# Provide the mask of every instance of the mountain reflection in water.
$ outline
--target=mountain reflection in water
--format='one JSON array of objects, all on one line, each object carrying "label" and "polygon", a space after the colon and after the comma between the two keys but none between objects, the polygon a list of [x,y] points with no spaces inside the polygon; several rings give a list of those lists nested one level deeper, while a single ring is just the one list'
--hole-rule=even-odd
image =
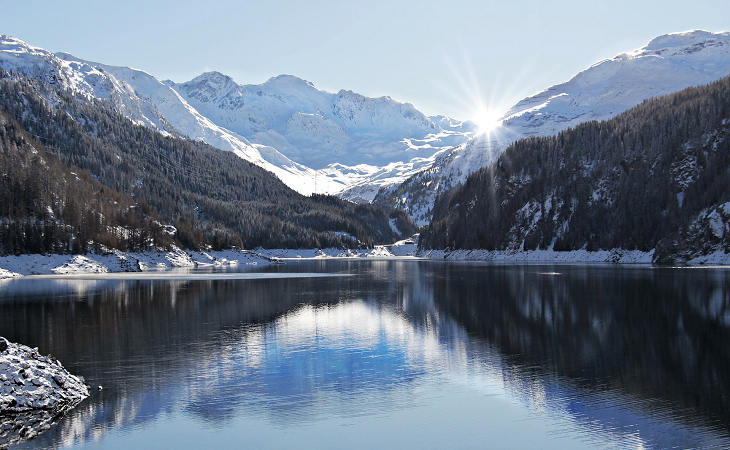
[{"label": "mountain reflection in water", "polygon": [[[499,448],[615,448],[728,447],[730,443],[730,348],[730,272],[723,270],[684,270],[607,266],[551,266],[442,263],[427,261],[330,261],[300,263],[262,269],[270,276],[278,272],[300,272],[298,278],[175,280],[17,280],[0,285],[0,334],[57,356],[72,372],[85,376],[89,384],[103,386],[55,427],[20,448],[52,448],[101,442],[110,448],[131,446],[130,436],[160,435],[163,442],[178,442],[175,434],[164,435],[172,425],[192,428],[206,442],[245,434],[252,447],[281,445],[370,447],[374,446],[479,447],[487,441]],[[355,275],[323,278],[305,276],[309,272]],[[255,423],[257,437],[244,432]]]}]

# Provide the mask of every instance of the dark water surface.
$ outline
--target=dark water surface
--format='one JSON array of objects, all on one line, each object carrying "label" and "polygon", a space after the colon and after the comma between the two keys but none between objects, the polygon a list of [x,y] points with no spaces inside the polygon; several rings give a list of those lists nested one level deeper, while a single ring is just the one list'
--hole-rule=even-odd
[{"label": "dark water surface", "polygon": [[236,272],[184,272],[173,278],[20,279],[0,282],[0,335],[57,356],[72,373],[83,375],[91,386],[103,386],[48,431],[16,448],[487,448],[500,449],[657,448],[730,448],[730,270],[653,268],[638,266],[498,265],[407,260],[301,261],[279,266],[240,269]]}]

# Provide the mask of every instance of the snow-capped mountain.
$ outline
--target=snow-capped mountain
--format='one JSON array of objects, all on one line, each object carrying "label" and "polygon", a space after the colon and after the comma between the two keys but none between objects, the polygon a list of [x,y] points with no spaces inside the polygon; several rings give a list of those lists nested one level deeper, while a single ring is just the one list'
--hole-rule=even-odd
[{"label": "snow-capped mountain", "polygon": [[140,70],[106,65],[82,60],[65,53],[55,54],[41,48],[33,47],[18,39],[0,35],[0,66],[7,70],[12,70],[88,97],[109,100],[116,109],[134,122],[164,133],[179,136],[185,136],[208,143],[223,150],[232,151],[241,157],[258,165],[275,174],[288,185],[297,184],[300,179],[313,177],[314,171],[292,161],[272,148],[250,143],[247,139],[212,122],[187,103],[176,91],[149,74]]},{"label": "snow-capped mountain", "polygon": [[568,81],[551,87],[519,102],[509,110],[503,118],[502,125],[489,133],[476,136],[469,141],[437,156],[432,166],[426,168],[399,187],[379,196],[375,202],[387,202],[404,207],[419,225],[428,223],[435,198],[440,193],[464,181],[470,173],[493,162],[509,144],[526,137],[552,135],[587,121],[609,119],[651,97],[673,93],[688,87],[706,84],[730,74],[730,32],[715,33],[696,30],[659,36],[642,48],[601,61],[576,75]]},{"label": "snow-capped mountain", "polygon": [[336,194],[347,190],[345,198],[370,201],[381,187],[397,184],[426,164],[434,154],[464,142],[476,132],[475,124],[442,117],[428,118],[409,103],[400,103],[388,97],[370,98],[345,90],[332,94],[315,88],[311,83],[289,75],[278,76],[260,85],[239,85],[229,77],[216,72],[206,73],[186,83],[163,82],[144,71],[86,61],[65,53],[53,53],[8,36],[0,36],[0,66],[87,96],[109,100],[117,110],[135,122],[164,133],[204,141],[222,150],[231,151],[277,175],[286,184],[304,194],[315,192]]},{"label": "snow-capped mountain", "polygon": [[335,94],[317,89],[312,83],[290,75],[277,76],[260,85],[238,85],[229,77],[217,72],[208,72],[186,83],[165,82],[183,96],[187,102],[219,126],[223,126],[256,143],[273,147],[294,160],[311,168],[320,169],[334,163],[350,166],[365,164],[381,167],[397,161],[404,162],[416,157],[429,157],[441,149],[463,142],[465,137],[477,130],[473,124],[461,122],[456,125],[441,117],[433,121],[410,104],[397,102],[389,97],[369,98],[344,89]]},{"label": "snow-capped mountain", "polygon": [[522,136],[539,135],[551,135],[584,122],[611,118],[649,98],[675,92],[687,87],[708,84],[730,73],[730,32],[715,33],[696,30],[688,32],[664,35],[654,39],[642,48],[598,62],[566,82],[549,88],[519,102],[506,113],[503,126]]},{"label": "snow-capped mountain", "polygon": [[440,116],[427,117],[411,105],[386,97],[370,98],[345,90],[329,94],[306,81],[289,75],[281,75],[259,85],[240,85],[228,76],[212,71],[185,83],[164,82],[140,70],[88,62],[63,53],[54,54],[7,36],[0,37],[0,67],[17,71],[87,96],[110,100],[116,109],[137,123],[173,135],[188,136],[236,154],[274,173],[288,185],[302,193],[333,193],[352,200],[370,201],[382,190],[380,199],[402,206],[421,224],[428,222],[434,199],[441,192],[462,181],[475,170],[492,162],[510,143],[527,136],[550,135],[589,120],[608,119],[651,97],[674,92],[686,87],[708,83],[730,73],[730,33],[695,31],[660,36],[640,49],[598,62],[569,80],[518,102],[504,117],[502,127],[474,138],[476,125]]},{"label": "snow-capped mountain", "polygon": [[290,75],[277,76],[260,85],[239,85],[232,78],[217,72],[207,72],[186,83],[164,82],[182,95],[187,102],[216,124],[247,138],[252,143],[276,149],[290,159],[317,171],[306,181],[315,184],[306,192],[334,193],[351,200],[370,202],[381,188],[394,186],[424,167],[432,164],[434,155],[468,140],[478,129],[471,121],[459,121],[441,116],[427,117],[410,104],[399,102],[388,97],[369,98],[344,89],[335,94],[317,89],[312,83]]}]

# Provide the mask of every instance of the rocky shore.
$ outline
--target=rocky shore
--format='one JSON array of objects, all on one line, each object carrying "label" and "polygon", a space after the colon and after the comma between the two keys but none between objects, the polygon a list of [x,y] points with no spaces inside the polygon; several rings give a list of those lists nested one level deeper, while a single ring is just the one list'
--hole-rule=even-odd
[{"label": "rocky shore", "polygon": [[30,439],[51,426],[53,422],[84,399],[89,396],[89,389],[83,378],[71,375],[56,358],[39,354],[38,350],[19,344],[11,343],[0,336],[0,448],[6,448],[11,445]]}]

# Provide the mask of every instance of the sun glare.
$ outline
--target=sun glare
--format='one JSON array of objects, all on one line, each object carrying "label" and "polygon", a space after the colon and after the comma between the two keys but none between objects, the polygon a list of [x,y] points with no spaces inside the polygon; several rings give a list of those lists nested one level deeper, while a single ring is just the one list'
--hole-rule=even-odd
[{"label": "sun glare", "polygon": [[494,110],[490,110],[485,108],[481,108],[483,109],[478,110],[472,120],[479,128],[479,133],[485,133],[493,131],[496,128],[501,125],[501,114]]}]

